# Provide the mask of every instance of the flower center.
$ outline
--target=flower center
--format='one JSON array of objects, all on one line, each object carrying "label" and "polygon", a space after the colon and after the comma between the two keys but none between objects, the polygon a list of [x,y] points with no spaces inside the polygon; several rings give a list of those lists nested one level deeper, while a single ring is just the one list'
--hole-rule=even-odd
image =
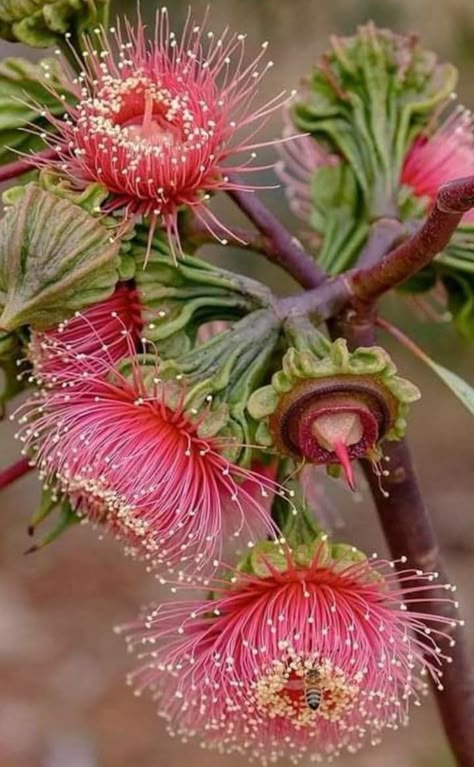
[{"label": "flower center", "polygon": [[320,719],[335,722],[343,720],[351,710],[359,692],[358,683],[347,678],[343,671],[327,660],[309,660],[293,654],[274,662],[255,684],[254,697],[257,708],[271,719],[279,718],[299,728],[314,726]]},{"label": "flower center", "polygon": [[166,116],[166,106],[159,102],[157,103],[153,94],[148,89],[144,95],[144,99],[143,112],[133,116],[121,123],[123,133],[131,140],[145,141],[149,144],[156,146],[173,147],[182,142],[184,138],[181,129],[179,125],[168,120]]}]

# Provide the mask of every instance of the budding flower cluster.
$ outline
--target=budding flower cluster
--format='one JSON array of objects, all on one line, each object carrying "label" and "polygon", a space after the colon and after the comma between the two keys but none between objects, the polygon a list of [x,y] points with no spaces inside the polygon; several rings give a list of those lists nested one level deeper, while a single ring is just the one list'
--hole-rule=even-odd
[{"label": "budding flower cluster", "polygon": [[[134,623],[120,629],[140,663],[128,678],[137,695],[149,690],[172,735],[202,738],[202,745],[271,765],[278,759],[330,763],[343,752],[352,752],[407,723],[411,704],[418,705],[430,679],[439,690],[457,626],[451,585],[437,585],[438,574],[408,568],[405,556],[391,563],[331,540],[309,508],[311,492],[300,472],[304,463],[344,472],[349,487],[355,489],[354,460],[368,459],[380,476],[384,441],[403,438],[410,404],[420,397],[417,387],[399,376],[390,355],[378,345],[350,350],[345,339],[328,340],[309,313],[287,312],[266,286],[184,254],[183,245],[205,229],[224,243],[227,231],[206,205],[214,192],[254,189],[241,179],[255,171],[256,129],[286,100],[283,94],[255,107],[259,83],[272,62],[265,63],[266,42],[253,62],[244,62],[244,35],[214,34],[188,17],[181,38],[170,30],[167,8],[158,10],[151,42],[143,24],[96,28],[75,52],[70,31],[65,35],[78,72],[69,74],[60,95],[51,82],[50,93],[65,104],[63,116],[41,109],[41,136],[49,151],[33,159],[40,172],[26,188],[10,192],[13,203],[0,228],[0,331],[20,337],[26,350],[24,379],[35,388],[16,413],[22,452],[37,469],[50,508],[61,503],[65,515],[110,533],[175,595],[182,587],[204,588],[207,596],[153,606]],[[422,209],[430,205],[443,174],[452,175],[472,159],[471,117],[458,112],[437,130],[418,130],[393,179],[385,158],[392,151],[378,131],[383,169],[359,163],[359,176],[351,170],[360,135],[343,152],[316,100],[299,111],[321,144],[308,134],[286,148],[279,174],[288,186],[292,209],[315,222],[328,271],[336,272],[351,250],[335,262],[324,238],[324,205],[331,199],[334,229],[361,245],[368,233],[360,215],[345,228],[358,198],[375,221],[373,189],[410,189]],[[433,108],[443,96],[431,93],[441,70],[408,41],[368,25],[356,37],[339,40],[312,85],[322,88],[338,117],[334,134],[346,137],[354,103],[343,91],[353,76],[351,57],[363,68],[362,91],[375,87],[364,56],[378,50],[390,77],[409,81],[420,102],[431,94]],[[49,3],[24,1],[26,19],[44,12]],[[328,171],[328,189],[312,188],[322,169]],[[52,9],[60,13],[72,3],[55,1]],[[0,15],[14,4],[0,0]],[[409,116],[405,134],[412,136]]]}]

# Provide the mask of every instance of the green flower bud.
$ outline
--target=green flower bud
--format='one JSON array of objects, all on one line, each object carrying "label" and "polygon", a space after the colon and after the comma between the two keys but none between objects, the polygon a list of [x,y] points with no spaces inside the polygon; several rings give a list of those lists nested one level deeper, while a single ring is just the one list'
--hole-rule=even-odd
[{"label": "green flower bud", "polygon": [[227,330],[219,333],[176,358],[164,361],[159,368],[159,374],[164,383],[164,397],[183,401],[186,409],[199,423],[198,433],[204,437],[219,436],[225,447],[224,451],[231,460],[247,465],[251,462],[255,440],[255,424],[247,410],[247,402],[252,394],[266,377],[279,340],[281,328],[281,321],[271,308],[253,311],[238,321]]},{"label": "green flower bud", "polygon": [[405,418],[409,404],[419,398],[419,391],[414,385],[396,375],[396,368],[386,351],[380,347],[359,348],[350,353],[345,340],[339,339],[331,344],[314,329],[312,343],[308,335],[302,336],[298,347],[291,347],[284,356],[281,369],[274,374],[270,384],[257,390],[249,399],[248,410],[252,417],[260,422],[256,437],[260,444],[277,449],[280,453],[319,464],[340,464],[344,469],[349,484],[354,487],[350,460],[367,456],[372,459],[378,456],[377,446],[382,439],[399,439],[404,433],[406,426]]},{"label": "green flower bud", "polygon": [[259,282],[216,267],[196,257],[185,255],[173,261],[166,238],[160,232],[155,235],[150,250],[148,246],[148,230],[144,227],[137,227],[130,254],[136,264],[135,282],[144,310],[144,334],[148,340],[156,344],[161,357],[177,357],[191,350],[195,342],[199,327],[210,321],[219,320],[234,321],[255,310],[271,306],[271,291]]}]

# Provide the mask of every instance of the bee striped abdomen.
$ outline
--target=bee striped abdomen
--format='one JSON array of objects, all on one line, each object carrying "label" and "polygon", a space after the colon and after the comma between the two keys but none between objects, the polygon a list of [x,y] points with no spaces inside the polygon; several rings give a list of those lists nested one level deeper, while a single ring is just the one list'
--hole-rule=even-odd
[{"label": "bee striped abdomen", "polygon": [[305,679],[304,695],[306,704],[312,711],[317,711],[321,705],[322,697],[322,691],[318,684],[319,680],[319,673],[313,669],[307,672]]}]

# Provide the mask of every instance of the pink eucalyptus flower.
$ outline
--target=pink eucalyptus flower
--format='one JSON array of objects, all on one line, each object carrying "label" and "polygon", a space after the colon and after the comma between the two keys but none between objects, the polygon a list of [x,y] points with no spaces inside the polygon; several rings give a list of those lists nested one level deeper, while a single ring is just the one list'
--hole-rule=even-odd
[{"label": "pink eucalyptus flower", "polygon": [[[474,134],[471,114],[463,109],[458,109],[446,120],[442,122],[435,132],[430,135],[421,136],[416,139],[406,158],[402,174],[402,182],[412,188],[417,196],[427,196],[433,201],[440,186],[450,181],[467,176],[474,173]],[[470,211],[463,217],[465,222],[474,223],[474,212]]]},{"label": "pink eucalyptus flower", "polygon": [[344,750],[355,751],[366,741],[377,743],[382,730],[406,723],[410,700],[417,704],[426,686],[419,675],[430,674],[439,686],[443,656],[438,644],[443,625],[453,624],[446,618],[423,613],[420,604],[451,601],[432,589],[435,576],[404,569],[396,576],[391,562],[326,558],[324,538],[309,565],[298,564],[298,556],[287,554],[282,567],[263,557],[259,577],[234,571],[232,579],[209,584],[215,598],[162,605],[154,608],[140,621],[126,628],[130,648],[138,653],[142,664],[128,679],[138,694],[148,688],[159,705],[158,713],[167,720],[171,734],[202,737],[202,745],[215,747],[224,752],[245,752],[266,765],[283,756],[295,763],[301,758],[327,763]]},{"label": "pink eucalyptus flower", "polygon": [[123,282],[116,289],[111,297],[94,305],[83,312],[76,312],[74,316],[49,330],[40,332],[33,331],[29,349],[29,354],[37,381],[49,385],[54,385],[70,379],[71,372],[68,368],[72,364],[98,371],[104,369],[102,360],[105,354],[112,365],[129,354],[131,343],[134,347],[139,342],[143,325],[141,315],[141,305],[137,291]]},{"label": "pink eucalyptus flower", "polygon": [[47,114],[57,133],[42,136],[59,156],[57,166],[79,187],[98,181],[112,194],[106,205],[108,210],[124,209],[127,217],[145,216],[165,227],[169,234],[177,236],[177,215],[181,206],[191,206],[207,223],[216,219],[202,209],[210,194],[219,190],[253,187],[238,186],[226,176],[231,171],[245,174],[262,169],[253,165],[256,149],[264,144],[255,142],[255,134],[271,112],[285,102],[282,93],[259,107],[255,103],[259,83],[272,62],[264,63],[267,42],[252,62],[244,63],[244,35],[229,35],[227,30],[219,37],[192,22],[189,16],[180,40],[170,29],[167,9],[157,11],[153,40],[148,41],[141,21],[135,29],[127,24],[125,33],[112,27],[110,38],[104,30],[97,30],[98,51],[91,40],[86,44],[84,69],[68,86],[78,99],[75,105],[65,104],[67,112],[63,120]]},{"label": "pink eucalyptus flower", "polygon": [[41,479],[68,496],[80,516],[109,530],[126,543],[132,554],[145,555],[152,565],[194,572],[218,563],[224,541],[229,535],[249,542],[276,530],[266,509],[267,496],[283,489],[263,474],[244,469],[226,458],[224,452],[232,441],[202,436],[201,428],[208,414],[208,408],[199,414],[185,409],[185,391],[170,398],[168,386],[160,381],[157,364],[144,366],[136,354],[129,334],[128,355],[121,368],[115,366],[109,348],[102,355],[84,362],[82,352],[59,347],[55,337],[50,348],[61,358],[60,386],[43,386],[20,410],[20,427],[18,436],[39,470]]}]

